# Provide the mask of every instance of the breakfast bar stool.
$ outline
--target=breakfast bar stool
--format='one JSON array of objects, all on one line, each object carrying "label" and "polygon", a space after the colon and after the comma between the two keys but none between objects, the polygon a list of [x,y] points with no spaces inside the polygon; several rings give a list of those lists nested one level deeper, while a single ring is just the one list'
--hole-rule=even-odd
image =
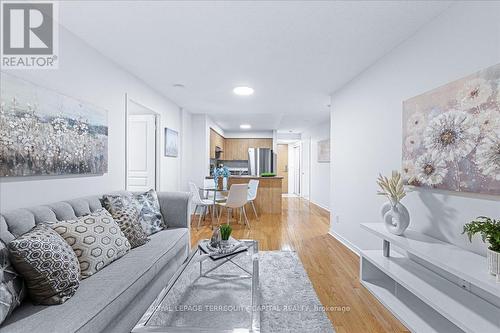
[{"label": "breakfast bar stool", "polygon": [[244,217],[245,223],[250,229],[250,225],[246,213],[244,206],[247,202],[248,192],[248,184],[233,184],[230,188],[227,198],[226,202],[218,202],[216,203],[221,209],[219,210],[218,221],[220,219],[221,212],[223,207],[227,209],[227,224],[229,224],[230,214],[233,210],[238,209],[240,210],[240,221],[241,219],[241,213]]}]

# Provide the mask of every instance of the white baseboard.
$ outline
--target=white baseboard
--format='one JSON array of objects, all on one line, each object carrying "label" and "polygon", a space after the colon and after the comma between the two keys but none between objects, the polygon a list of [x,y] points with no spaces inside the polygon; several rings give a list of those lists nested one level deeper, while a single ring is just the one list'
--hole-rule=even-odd
[{"label": "white baseboard", "polygon": [[350,250],[358,256],[360,256],[360,249],[352,243],[343,237],[333,231],[330,230],[328,233],[329,234],[334,238],[340,242]]},{"label": "white baseboard", "polygon": [[330,212],[330,209],[327,207],[317,203],[309,199],[309,202],[329,212]]}]

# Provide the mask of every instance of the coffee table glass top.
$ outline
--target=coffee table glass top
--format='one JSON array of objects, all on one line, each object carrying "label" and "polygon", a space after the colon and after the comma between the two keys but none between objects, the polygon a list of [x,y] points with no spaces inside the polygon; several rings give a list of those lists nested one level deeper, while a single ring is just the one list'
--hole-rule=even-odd
[{"label": "coffee table glass top", "polygon": [[259,276],[258,242],[253,240],[242,240],[249,250],[217,260],[213,260],[206,254],[201,251],[197,247],[148,309],[132,332],[260,332],[260,299]]}]

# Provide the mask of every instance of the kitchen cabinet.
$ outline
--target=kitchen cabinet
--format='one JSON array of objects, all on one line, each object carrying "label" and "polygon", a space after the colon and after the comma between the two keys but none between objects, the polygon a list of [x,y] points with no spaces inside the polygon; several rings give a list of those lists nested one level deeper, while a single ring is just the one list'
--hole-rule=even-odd
[{"label": "kitchen cabinet", "polygon": [[210,158],[212,159],[216,158],[215,153],[216,147],[217,147],[221,148],[223,152],[220,155],[220,159],[224,159],[225,155],[225,141],[224,137],[212,129],[210,129]]},{"label": "kitchen cabinet", "polygon": [[223,149],[223,153],[221,153],[220,158],[222,160],[248,160],[248,148],[267,148],[272,149],[273,143],[272,138],[225,138],[212,129],[210,129],[210,158],[215,159],[215,147],[219,147]]},{"label": "kitchen cabinet", "polygon": [[268,138],[251,138],[253,139],[248,139],[249,143],[249,148],[267,148],[272,149],[273,147],[273,143],[272,139]]},{"label": "kitchen cabinet", "polygon": [[248,152],[249,144],[248,139],[234,139],[228,138],[230,139],[226,139],[226,153],[224,159],[227,160],[248,160]]}]

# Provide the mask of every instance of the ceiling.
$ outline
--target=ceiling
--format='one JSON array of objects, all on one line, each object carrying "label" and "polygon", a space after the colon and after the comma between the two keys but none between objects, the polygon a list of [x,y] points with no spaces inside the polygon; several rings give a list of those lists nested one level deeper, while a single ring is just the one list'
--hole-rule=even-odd
[{"label": "ceiling", "polygon": [[[65,1],[60,4],[60,19],[62,24],[89,44],[182,107],[193,113],[207,113],[225,130],[235,130],[243,123],[250,123],[253,130],[277,130],[299,132],[307,127],[326,120],[329,115],[330,94],[350,80],[447,8],[451,2],[437,1],[267,1],[248,2],[210,1]],[[231,90],[238,85],[247,85],[255,88],[255,94],[248,97],[235,96]],[[174,87],[173,84],[183,84],[184,88]]]}]

